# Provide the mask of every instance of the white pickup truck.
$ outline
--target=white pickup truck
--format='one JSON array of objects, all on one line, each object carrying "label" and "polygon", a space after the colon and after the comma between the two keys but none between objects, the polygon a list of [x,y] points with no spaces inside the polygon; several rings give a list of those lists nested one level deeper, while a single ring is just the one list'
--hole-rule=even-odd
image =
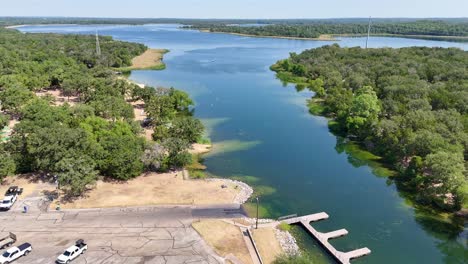
[{"label": "white pickup truck", "polygon": [[28,243],[23,243],[25,244],[20,245],[17,247],[11,247],[0,256],[0,264],[8,264],[14,261],[23,256],[25,256],[29,254],[32,250],[32,246]]},{"label": "white pickup truck", "polygon": [[85,244],[83,239],[80,239],[76,241],[75,245],[74,245],[70,247],[61,255],[57,258],[56,263],[61,264],[66,264],[78,257],[80,255],[84,253],[88,248],[87,244]]},{"label": "white pickup truck", "polygon": [[16,186],[12,186],[6,191],[5,196],[1,202],[0,200],[0,210],[10,210],[15,202],[17,201],[18,195],[20,195],[22,193],[23,189]]}]

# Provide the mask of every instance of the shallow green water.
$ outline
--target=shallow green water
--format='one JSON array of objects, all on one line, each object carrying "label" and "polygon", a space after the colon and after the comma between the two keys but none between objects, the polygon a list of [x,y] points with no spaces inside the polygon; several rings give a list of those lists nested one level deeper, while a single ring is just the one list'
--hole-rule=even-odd
[{"label": "shallow green water", "polygon": [[[414,208],[392,182],[385,177],[390,172],[379,166],[377,157],[361,151],[355,145],[346,143],[329,132],[326,119],[309,115],[305,100],[312,95],[307,92],[297,92],[292,85],[284,86],[268,68],[279,59],[286,58],[289,53],[328,44],[324,42],[242,37],[222,34],[212,34],[180,30],[174,25],[147,25],[143,26],[53,26],[23,27],[24,32],[93,33],[97,27],[101,34],[111,35],[118,39],[139,42],[158,48],[167,48],[172,51],[164,58],[168,68],[163,71],[134,71],[130,77],[135,81],[155,86],[172,86],[188,91],[197,103],[195,114],[204,121],[215,149],[204,158],[209,173],[222,177],[241,179],[254,186],[260,198],[263,215],[273,217],[296,213],[300,215],[324,211],[330,215],[330,219],[313,225],[322,232],[345,228],[349,231],[349,235],[331,242],[340,250],[351,250],[365,246],[373,250],[371,255],[354,261],[358,263],[466,263],[468,258],[467,226],[462,223],[455,225],[448,219],[434,217],[432,212]],[[423,46],[456,46],[466,49],[468,44],[394,38],[371,38],[370,47],[388,46],[399,47],[418,45]],[[305,233],[295,227],[294,232],[304,249],[318,258],[317,263],[329,262],[329,258],[319,256],[321,251]],[[364,45],[364,38],[345,38],[339,44],[349,46]]]}]

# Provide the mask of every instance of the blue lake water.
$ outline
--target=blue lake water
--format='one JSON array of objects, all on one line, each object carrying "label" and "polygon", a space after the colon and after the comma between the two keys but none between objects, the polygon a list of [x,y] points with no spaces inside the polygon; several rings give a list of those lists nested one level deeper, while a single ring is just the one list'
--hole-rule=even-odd
[{"label": "blue lake water", "polygon": [[[163,71],[134,71],[129,78],[138,82],[153,86],[171,86],[187,91],[196,102],[195,115],[204,121],[214,146],[214,151],[205,157],[208,172],[219,177],[235,177],[244,180],[254,186],[259,194],[262,207],[273,217],[295,213],[306,214],[324,211],[330,215],[329,219],[313,226],[324,232],[346,227],[349,232],[348,236],[332,241],[339,250],[351,250],[365,245],[373,251],[371,255],[358,259],[355,263],[468,263],[467,226],[455,228],[411,207],[388,179],[374,175],[371,168],[355,160],[342,149],[342,142],[329,132],[326,119],[309,115],[305,100],[311,96],[311,92],[297,92],[292,85],[283,86],[269,67],[278,60],[288,57],[290,52],[297,52],[335,42],[242,37],[226,34],[214,34],[178,29],[178,25],[108,26],[46,25],[21,27],[22,32],[40,32],[94,34],[96,30],[103,35],[109,35],[121,40],[143,43],[152,48],[165,48],[172,51],[164,56],[167,69]],[[456,47],[467,50],[468,43],[460,43],[397,38],[371,37],[369,47],[388,47],[427,46]],[[365,38],[343,38],[338,43],[343,46],[364,46]],[[299,231],[298,235],[305,249],[317,252],[316,246]],[[326,258],[320,258],[317,262],[327,262]]]}]

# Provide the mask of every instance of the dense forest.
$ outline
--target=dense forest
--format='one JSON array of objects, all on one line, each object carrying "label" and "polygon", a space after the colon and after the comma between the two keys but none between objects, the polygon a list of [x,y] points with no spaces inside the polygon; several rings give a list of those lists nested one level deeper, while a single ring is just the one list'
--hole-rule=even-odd
[{"label": "dense forest", "polygon": [[[0,29],[0,127],[6,126],[11,122],[18,122],[13,128],[11,136],[6,142],[0,144],[0,182],[5,176],[20,173],[35,172],[57,178],[60,187],[70,195],[80,195],[99,175],[119,180],[124,180],[138,176],[144,171],[162,171],[191,163],[191,156],[187,151],[189,145],[200,138],[204,128],[199,120],[192,117],[190,110],[193,103],[185,92],[173,89],[147,87],[143,88],[131,83],[116,73],[115,67],[129,66],[132,58],[144,52],[148,48],[143,45],[118,41],[108,37],[100,37],[101,55],[96,55],[95,36],[42,34],[23,34],[15,30]],[[153,140],[149,141],[141,136],[142,124],[134,120],[134,111],[131,101],[143,101],[149,118],[144,125],[154,128]],[[38,96],[37,92],[41,92],[52,89],[73,100],[57,103],[55,96]]]},{"label": "dense forest", "polygon": [[330,127],[335,132],[362,143],[363,147],[379,155],[389,164],[399,172],[396,178],[402,187],[416,194],[416,199],[421,203],[432,204],[447,210],[455,210],[468,207],[467,159],[468,153],[468,52],[453,48],[438,48],[416,47],[396,49],[386,48],[375,49],[349,48],[341,48],[337,44],[304,51],[300,54],[291,53],[290,58],[278,62],[271,67],[283,81],[297,83],[298,90],[307,87],[316,93],[309,103],[310,111],[314,114],[324,115],[331,118]]},{"label": "dense forest", "polygon": [[[215,19],[159,18],[109,18],[87,17],[0,17],[0,25],[6,26],[30,24],[120,24],[131,25],[152,24],[171,23],[189,25],[231,25],[236,24],[240,25],[257,24],[295,25],[322,24],[335,24],[358,23],[367,23],[368,18],[342,18],[320,19]],[[389,23],[414,22],[422,19],[412,18],[372,18],[375,23]],[[442,21],[450,23],[464,23],[468,22],[468,18],[437,18],[438,21]],[[424,20],[437,20],[428,18]]]},{"label": "dense forest", "polygon": [[[336,23],[321,23],[321,22],[301,24],[276,24],[259,26],[216,24],[200,24],[184,27],[195,29],[208,30],[211,32],[219,32],[243,34],[258,36],[275,36],[305,38],[317,38],[321,35],[360,34],[367,34],[368,26],[367,22],[362,21],[360,22]],[[450,22],[438,20],[421,20],[419,21],[391,22],[385,21],[382,22],[374,21],[371,28],[371,34],[410,35],[443,36],[449,36],[468,37],[468,22]]]}]

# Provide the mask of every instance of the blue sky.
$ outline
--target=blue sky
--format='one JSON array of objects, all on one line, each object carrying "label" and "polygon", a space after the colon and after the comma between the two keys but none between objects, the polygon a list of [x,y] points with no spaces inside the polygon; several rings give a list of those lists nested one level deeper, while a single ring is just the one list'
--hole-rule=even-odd
[{"label": "blue sky", "polygon": [[181,18],[325,18],[350,17],[468,17],[468,0],[323,0],[180,0],[0,0],[0,16],[63,16],[96,17],[145,17],[158,18],[162,17]]}]

